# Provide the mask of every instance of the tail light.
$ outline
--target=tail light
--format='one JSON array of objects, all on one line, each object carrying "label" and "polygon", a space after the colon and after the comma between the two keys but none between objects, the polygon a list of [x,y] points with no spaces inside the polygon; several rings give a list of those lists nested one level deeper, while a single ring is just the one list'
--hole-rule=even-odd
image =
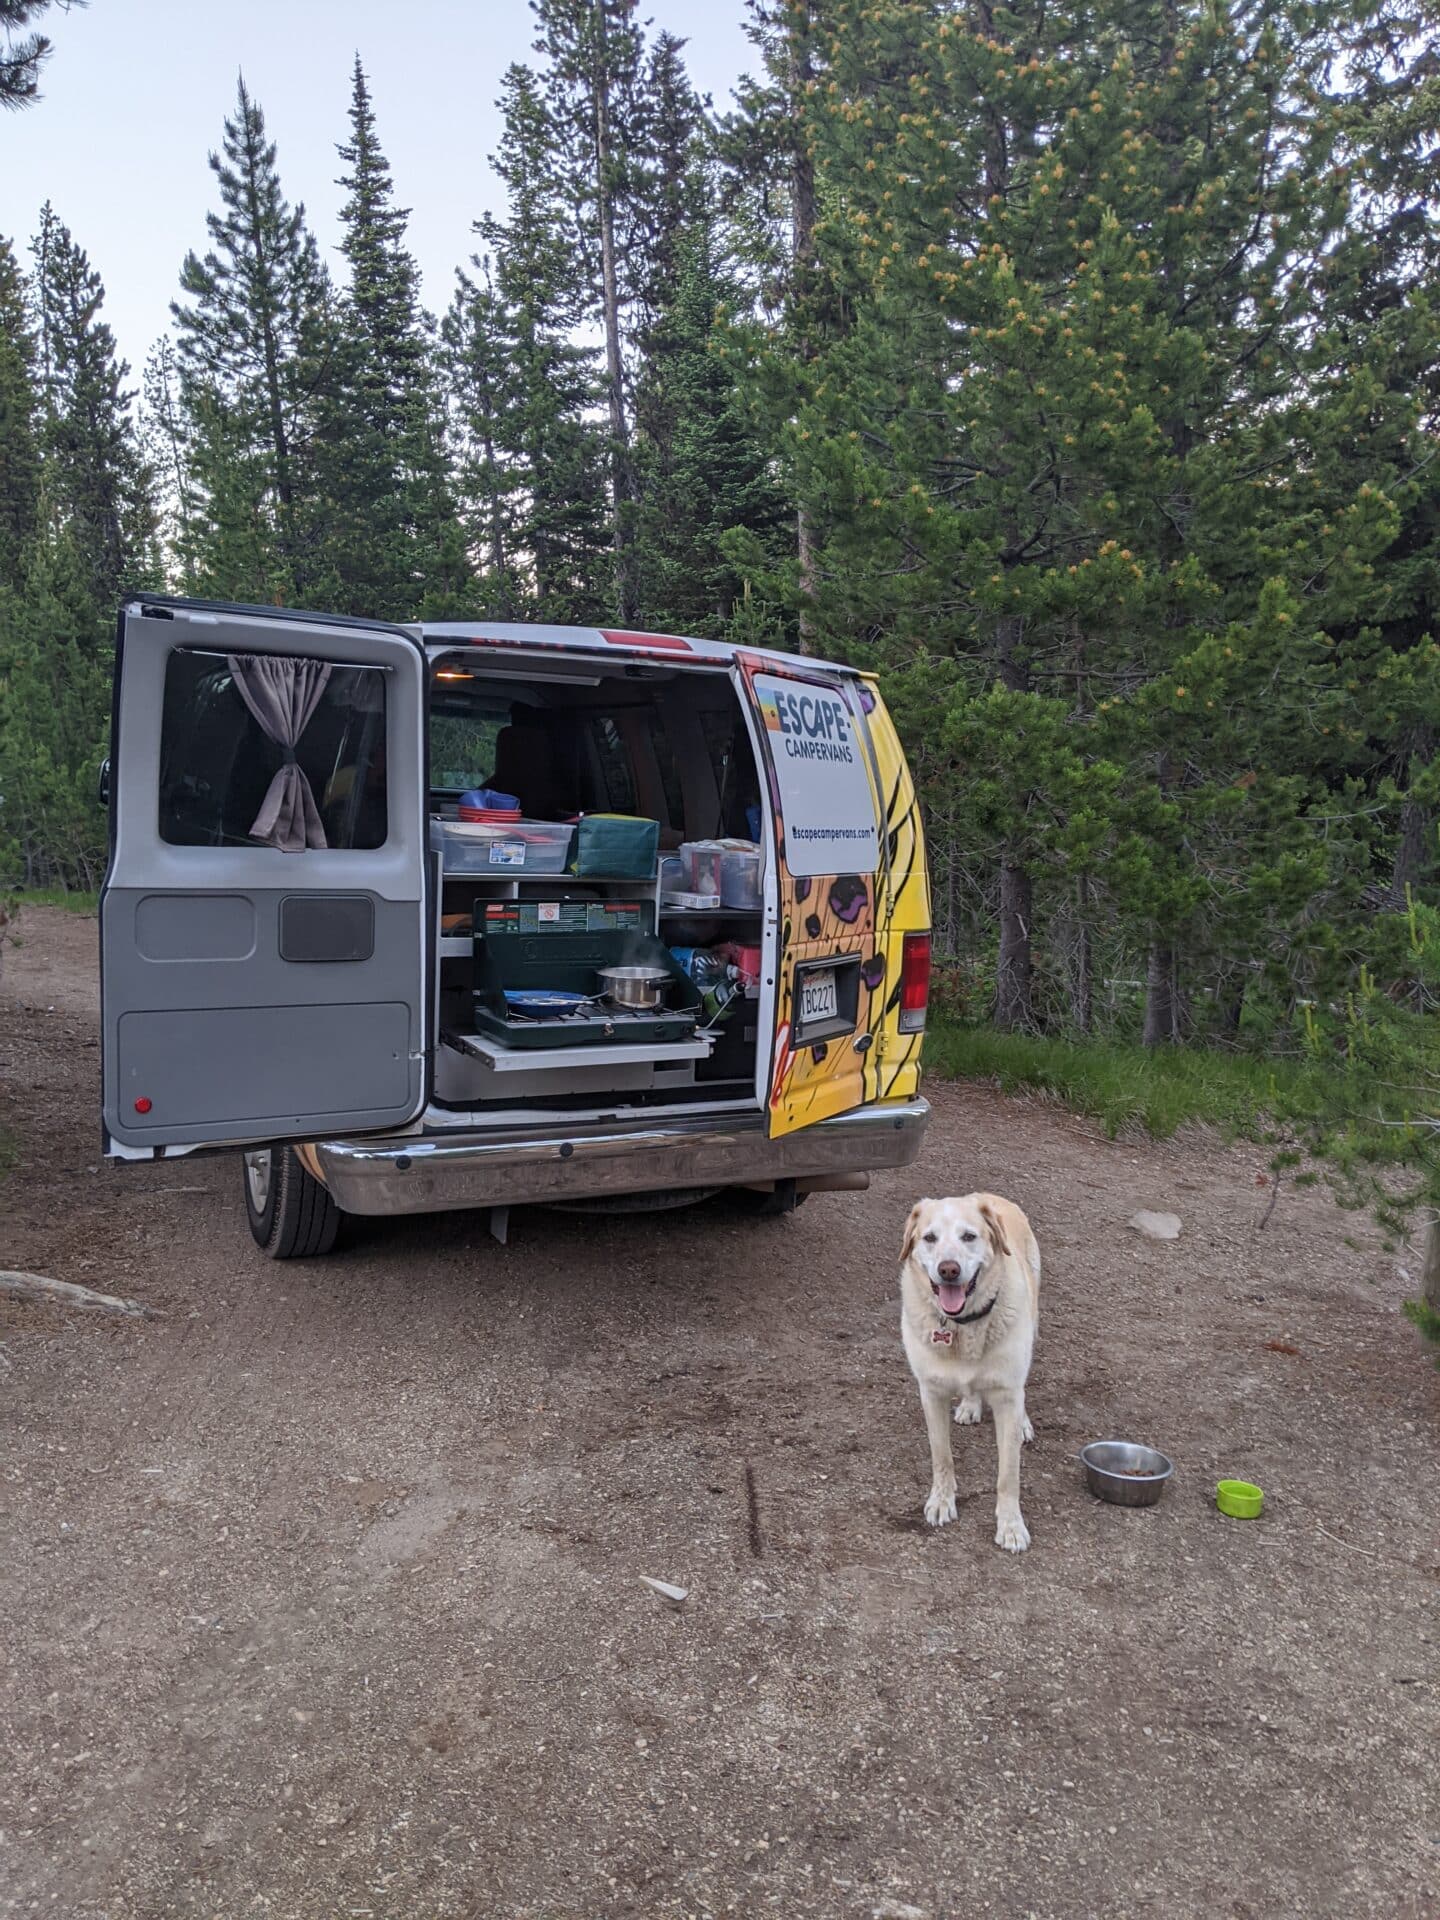
[{"label": "tail light", "polygon": [[903,938],[898,1026],[901,1032],[918,1032],[925,1028],[929,989],[931,956],[931,935],[927,932],[906,934]]}]

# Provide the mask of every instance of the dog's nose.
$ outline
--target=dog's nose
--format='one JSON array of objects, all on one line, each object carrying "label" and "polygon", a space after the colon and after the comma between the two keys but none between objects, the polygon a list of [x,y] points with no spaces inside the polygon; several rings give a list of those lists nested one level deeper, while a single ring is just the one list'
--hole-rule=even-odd
[{"label": "dog's nose", "polygon": [[958,1262],[951,1260],[941,1262],[938,1266],[937,1271],[940,1280],[947,1282],[953,1282],[959,1279],[961,1270]]}]

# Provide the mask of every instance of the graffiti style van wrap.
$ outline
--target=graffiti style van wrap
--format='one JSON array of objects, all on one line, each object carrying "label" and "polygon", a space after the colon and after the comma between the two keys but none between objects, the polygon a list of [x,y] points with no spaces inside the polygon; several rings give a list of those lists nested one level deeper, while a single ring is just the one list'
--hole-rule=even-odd
[{"label": "graffiti style van wrap", "polygon": [[865,712],[879,786],[880,816],[884,823],[889,908],[883,942],[887,980],[874,1029],[873,1065],[867,1060],[864,1099],[913,1098],[920,1091],[922,1031],[902,1032],[900,1024],[900,979],[904,936],[928,934],[931,926],[931,901],[921,818],[913,782],[896,730],[873,681],[860,682],[859,698]]},{"label": "graffiti style van wrap", "polygon": [[[899,982],[904,933],[929,929],[929,901],[922,840],[914,792],[895,731],[873,684],[776,672],[775,663],[745,656],[741,664],[762,724],[764,754],[778,859],[779,969],[769,1100],[769,1132],[779,1135],[895,1092],[898,1097],[918,1090],[920,1035],[899,1032]],[[811,981],[837,993],[836,1034],[804,1004]]]}]

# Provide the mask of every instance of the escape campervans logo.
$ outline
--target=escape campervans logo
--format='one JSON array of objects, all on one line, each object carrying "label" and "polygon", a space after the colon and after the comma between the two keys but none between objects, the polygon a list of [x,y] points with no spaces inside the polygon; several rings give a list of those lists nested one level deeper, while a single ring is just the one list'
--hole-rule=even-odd
[{"label": "escape campervans logo", "polygon": [[779,787],[787,864],[793,875],[873,874],[880,859],[876,804],[866,763],[863,728],[845,688],[757,673],[751,683],[764,724],[766,749]]},{"label": "escape campervans logo", "polygon": [[855,763],[853,730],[847,709],[839,697],[824,691],[798,693],[779,689],[762,697],[762,708],[767,732],[784,737],[779,750],[791,760]]}]

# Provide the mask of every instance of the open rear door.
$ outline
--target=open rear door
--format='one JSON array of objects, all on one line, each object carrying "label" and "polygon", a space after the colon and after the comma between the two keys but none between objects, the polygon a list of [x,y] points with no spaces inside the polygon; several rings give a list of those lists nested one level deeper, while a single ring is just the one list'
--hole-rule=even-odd
[{"label": "open rear door", "polygon": [[736,669],[762,754],[774,841],[779,939],[767,1121],[770,1136],[781,1136],[864,1103],[866,1054],[876,1043],[883,1006],[884,961],[876,943],[878,870],[882,861],[875,786],[859,702],[859,683],[838,673],[790,671],[755,656],[740,655]]},{"label": "open rear door", "polygon": [[107,1153],[124,1158],[167,1149],[277,1142],[392,1128],[412,1120],[425,1104],[427,779],[425,742],[426,662],[419,636],[400,628],[313,616],[137,599],[121,615],[111,758],[112,852],[100,909],[103,1111]]}]

